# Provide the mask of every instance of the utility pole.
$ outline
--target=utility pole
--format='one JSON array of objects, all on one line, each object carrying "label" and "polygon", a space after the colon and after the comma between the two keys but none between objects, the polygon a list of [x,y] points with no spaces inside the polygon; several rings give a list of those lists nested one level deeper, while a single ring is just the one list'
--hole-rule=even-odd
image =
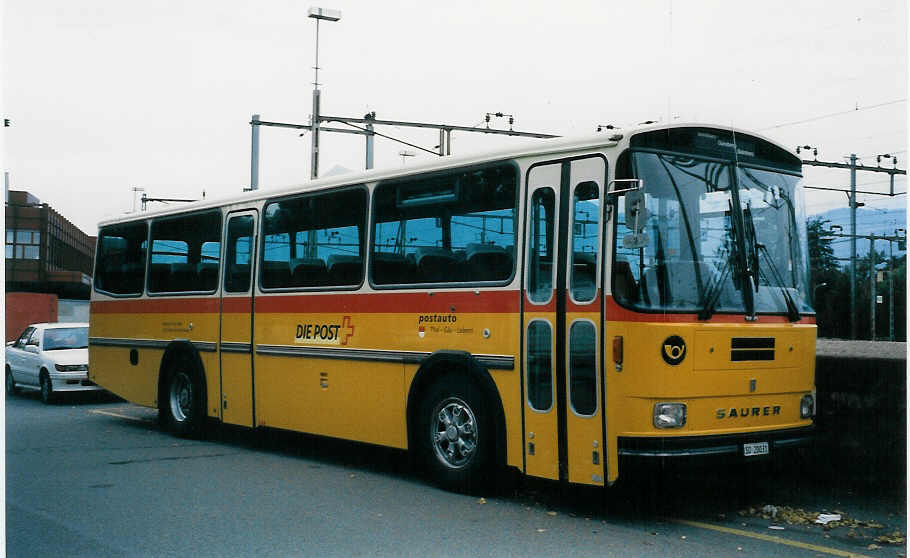
[{"label": "utility pole", "polygon": [[876,276],[877,274],[875,268],[875,253],[874,244],[875,238],[874,234],[869,236],[870,248],[869,256],[870,274],[870,339],[875,342],[876,332],[876,309],[877,305],[876,290]]},{"label": "utility pole", "polygon": [[319,137],[321,117],[320,112],[320,97],[321,93],[319,89],[318,77],[319,37],[319,28],[320,20],[335,22],[339,21],[341,17],[341,11],[326,9],[315,7],[311,7],[307,16],[316,20],[314,80],[313,84],[314,88],[312,93],[311,140],[311,179],[316,179],[318,175],[319,143]]},{"label": "utility pole", "polygon": [[365,120],[369,121],[364,125],[367,132],[365,136],[365,168],[368,170],[373,168],[374,160],[374,133],[373,135],[374,128],[371,121],[375,119],[376,111],[372,111],[364,116]]},{"label": "utility pole", "polygon": [[[895,165],[890,169],[879,166],[857,165],[857,157],[854,153],[849,156],[850,163],[829,162],[814,160],[802,160],[802,165],[846,169],[850,169],[850,190],[831,188],[807,186],[804,188],[843,192],[847,194],[851,213],[851,232],[849,236],[851,240],[850,275],[850,304],[851,326],[851,339],[856,339],[857,335],[856,310],[856,210],[865,204],[857,202],[856,175],[857,171],[869,172],[886,173],[892,177],[890,193],[870,192],[862,192],[866,194],[894,196],[905,194],[906,192],[894,193],[893,188],[893,179],[895,175],[906,175],[906,170],[896,168],[897,159],[890,155],[882,155],[878,156],[879,163],[882,158],[891,158]],[[817,155],[817,150],[808,145],[795,148],[798,155],[801,150],[813,150],[813,154]]]},{"label": "utility pole", "polygon": [[855,312],[856,296],[856,256],[857,252],[856,245],[856,211],[857,207],[856,198],[856,154],[850,154],[850,188],[851,230],[851,270],[850,293],[851,315],[851,339],[857,339]]},{"label": "utility pole", "polygon": [[893,250],[893,242],[889,239],[889,341],[894,341],[894,299],[893,276],[894,271]]},{"label": "utility pole", "polygon": [[[251,177],[249,190],[254,191],[258,189],[259,165],[259,126],[256,125],[251,126],[252,133],[251,142],[252,146],[251,153]],[[251,122],[256,122],[258,123],[260,116],[259,114],[253,114],[252,117]]]},{"label": "utility pole", "polygon": [[[875,240],[888,240],[891,257],[889,268],[889,287],[890,291],[889,310],[890,314],[889,325],[889,339],[894,340],[893,275],[893,247],[889,244],[898,241],[900,250],[901,241],[906,242],[906,231],[902,229],[896,229],[893,235],[854,235],[843,233],[836,233],[832,231],[826,231],[823,236],[841,238],[852,238],[854,241],[859,238],[869,239],[870,245],[869,259],[870,267],[870,323],[871,339],[875,341],[876,325],[876,311],[877,299],[875,282],[877,278],[877,273],[875,269],[875,253],[874,244]],[[851,331],[855,330],[855,315],[851,315]],[[832,229],[841,229],[836,224]],[[905,233],[902,238],[899,233]]]}]

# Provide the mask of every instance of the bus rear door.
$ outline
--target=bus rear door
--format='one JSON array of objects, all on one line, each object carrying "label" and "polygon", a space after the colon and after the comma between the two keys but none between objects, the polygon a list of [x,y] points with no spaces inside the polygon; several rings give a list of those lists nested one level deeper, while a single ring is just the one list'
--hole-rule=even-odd
[{"label": "bus rear door", "polygon": [[221,410],[223,423],[254,427],[253,368],[253,343],[252,332],[255,255],[256,245],[255,237],[257,213],[252,211],[233,212],[228,215],[225,238],[225,251],[221,308],[220,360],[221,364]]}]

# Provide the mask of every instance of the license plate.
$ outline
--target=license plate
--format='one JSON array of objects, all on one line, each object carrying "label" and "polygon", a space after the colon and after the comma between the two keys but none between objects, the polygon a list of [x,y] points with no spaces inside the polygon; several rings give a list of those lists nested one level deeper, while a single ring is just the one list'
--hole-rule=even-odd
[{"label": "license plate", "polygon": [[769,446],[768,442],[761,442],[757,443],[745,443],[743,446],[743,455],[747,457],[751,456],[764,455],[769,454]]}]

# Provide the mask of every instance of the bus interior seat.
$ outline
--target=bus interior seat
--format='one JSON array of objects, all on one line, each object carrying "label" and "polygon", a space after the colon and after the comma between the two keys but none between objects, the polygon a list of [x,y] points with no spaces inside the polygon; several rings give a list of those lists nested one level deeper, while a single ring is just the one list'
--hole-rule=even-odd
[{"label": "bus interior seat", "polygon": [[[663,287],[666,299],[665,304],[671,307],[699,307],[702,303],[699,294],[696,276],[696,268],[700,276],[702,288],[706,288],[711,282],[714,272],[710,264],[688,260],[663,263],[667,281]],[[653,305],[660,305],[658,274],[661,266],[652,266],[645,269],[642,278],[642,292],[649,303]]]},{"label": "bus interior seat", "polygon": [[512,272],[513,262],[512,255],[501,246],[471,243],[466,246],[466,261],[471,279],[482,281],[503,280],[508,279]]},{"label": "bus interior seat", "polygon": [[202,286],[198,283],[196,273],[196,266],[188,263],[171,263],[167,292],[197,291],[203,290]]},{"label": "bus interior seat", "polygon": [[362,275],[362,267],[363,263],[362,258],[358,256],[339,254],[330,254],[327,259],[327,264],[329,279],[332,285],[352,285],[360,283]]},{"label": "bus interior seat", "polygon": [[454,254],[448,249],[433,247],[420,247],[416,249],[415,256],[418,271],[421,281],[426,282],[439,282],[457,280],[458,274],[457,264],[458,262]]},{"label": "bus interior seat", "polygon": [[585,252],[573,252],[573,261],[571,283],[571,287],[574,295],[577,300],[589,300],[593,299],[596,292],[596,257],[593,253]]},{"label": "bus interior seat", "polygon": [[388,252],[374,252],[371,259],[372,273],[373,281],[379,284],[398,284],[414,282],[413,276],[414,268],[414,264],[408,261],[406,257],[400,254]]},{"label": "bus interior seat", "polygon": [[327,269],[326,264],[322,259],[316,258],[292,258],[290,261],[291,277],[291,286],[314,286],[325,285],[327,278]]},{"label": "bus interior seat", "polygon": [[198,290],[212,290],[216,288],[218,280],[218,264],[214,262],[201,262],[196,265],[196,273],[198,277],[199,285]]},{"label": "bus interior seat", "polygon": [[156,292],[167,292],[171,290],[169,278],[170,270],[170,264],[166,263],[153,263],[150,265],[149,276],[149,290]]},{"label": "bus interior seat", "polygon": [[249,286],[250,272],[250,264],[246,263],[242,264],[231,264],[230,267],[227,280],[227,289],[234,292],[247,290]]},{"label": "bus interior seat", "polygon": [[270,260],[264,260],[262,270],[262,286],[269,288],[280,288],[289,286],[291,282],[291,275],[288,261]]},{"label": "bus interior seat", "polygon": [[634,303],[639,301],[639,287],[632,272],[631,267],[629,262],[625,260],[616,260],[613,276],[613,295],[616,299]]}]

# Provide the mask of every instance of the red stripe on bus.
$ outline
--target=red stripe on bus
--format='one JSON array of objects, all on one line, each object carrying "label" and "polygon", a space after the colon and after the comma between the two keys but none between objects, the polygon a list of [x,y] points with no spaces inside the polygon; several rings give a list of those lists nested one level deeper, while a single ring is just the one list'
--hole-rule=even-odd
[{"label": "red stripe on bus", "polygon": [[227,297],[222,299],[222,312],[227,313],[249,313],[252,309],[252,297]]},{"label": "red stripe on bus", "polygon": [[[361,294],[304,294],[261,296],[255,298],[256,312],[263,313],[445,313],[451,312],[484,313],[518,313],[520,306],[519,291],[482,291],[476,294],[472,291],[462,292],[379,293]],[[92,301],[91,312],[96,314],[147,313],[218,313],[220,298],[214,297],[196,298],[182,297],[178,299],[140,299]],[[223,299],[224,312],[248,312],[250,307],[250,297],[229,297]]]},{"label": "red stripe on bus", "polygon": [[188,313],[218,313],[220,299],[216,297],[183,297],[177,298],[157,299],[159,298],[119,300],[91,301],[90,312],[96,314],[112,314],[129,313],[133,314],[152,313],[171,313],[175,314]]},{"label": "red stripe on bus", "polygon": [[444,313],[453,312],[480,313],[518,313],[520,305],[519,291],[482,291],[476,294],[472,291],[462,292],[441,292],[402,293],[295,295],[259,296],[255,301],[257,313],[321,313],[325,312],[386,313]]}]

